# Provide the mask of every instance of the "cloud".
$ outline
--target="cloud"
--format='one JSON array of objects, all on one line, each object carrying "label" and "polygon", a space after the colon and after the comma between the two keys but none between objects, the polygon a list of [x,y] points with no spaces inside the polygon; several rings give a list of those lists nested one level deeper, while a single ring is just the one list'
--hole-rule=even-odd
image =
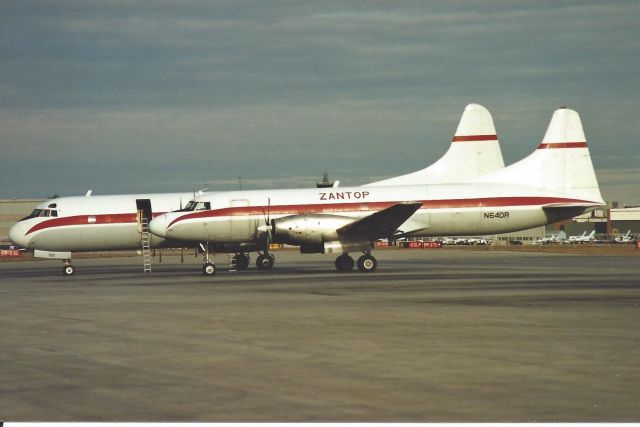
[{"label": "cloud", "polygon": [[[565,104],[581,112],[597,168],[632,167],[637,164],[640,102],[638,17],[639,2],[510,2],[501,0],[472,3],[393,1],[369,2],[230,1],[45,2],[6,1],[3,5],[3,24],[0,31],[0,136],[4,147],[0,170],[22,191],[36,191],[41,184],[19,187],[31,178],[23,171],[47,166],[47,194],[69,185],[73,191],[99,176],[103,185],[116,191],[136,191],[136,185],[164,192],[164,185],[234,179],[238,174],[261,181],[280,176],[320,175],[324,170],[360,183],[364,176],[387,176],[420,168],[443,153],[466,103],[479,102],[492,110],[508,164],[528,154],[541,139],[553,109]],[[72,166],[76,176],[67,182],[58,174]],[[110,177],[116,167],[128,171]]]}]

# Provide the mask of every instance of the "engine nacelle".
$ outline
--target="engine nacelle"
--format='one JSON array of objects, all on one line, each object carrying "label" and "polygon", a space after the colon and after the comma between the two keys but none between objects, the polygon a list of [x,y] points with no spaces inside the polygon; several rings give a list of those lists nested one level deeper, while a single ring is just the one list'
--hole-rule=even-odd
[{"label": "engine nacelle", "polygon": [[337,230],[342,227],[357,220],[357,218],[353,218],[334,215],[324,215],[311,214],[307,215],[294,215],[272,220],[271,222],[272,230],[272,241],[275,243],[280,243],[310,247],[319,248],[323,246],[323,242],[339,240]]}]

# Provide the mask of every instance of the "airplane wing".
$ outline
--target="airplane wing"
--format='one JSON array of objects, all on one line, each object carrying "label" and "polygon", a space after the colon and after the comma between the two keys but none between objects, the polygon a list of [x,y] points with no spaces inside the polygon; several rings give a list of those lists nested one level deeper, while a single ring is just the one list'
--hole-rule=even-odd
[{"label": "airplane wing", "polygon": [[342,241],[367,240],[374,240],[391,236],[395,233],[399,226],[412,216],[422,205],[420,202],[409,202],[407,203],[399,203],[372,214],[342,227],[337,230],[339,236]]}]

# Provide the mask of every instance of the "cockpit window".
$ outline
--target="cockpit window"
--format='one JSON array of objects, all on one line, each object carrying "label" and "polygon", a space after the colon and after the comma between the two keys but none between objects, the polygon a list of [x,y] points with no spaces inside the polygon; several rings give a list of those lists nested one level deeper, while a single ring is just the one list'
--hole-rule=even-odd
[{"label": "cockpit window", "polygon": [[21,221],[33,218],[42,217],[58,217],[58,211],[54,209],[34,209],[31,213],[31,214],[26,217],[22,218]]},{"label": "cockpit window", "polygon": [[198,202],[194,200],[191,200],[185,207],[182,211],[191,211],[210,210],[211,208],[211,203],[209,202]]},{"label": "cockpit window", "polygon": [[20,221],[38,217],[39,217],[42,211],[42,209],[34,209],[29,215],[21,219],[22,220]]}]

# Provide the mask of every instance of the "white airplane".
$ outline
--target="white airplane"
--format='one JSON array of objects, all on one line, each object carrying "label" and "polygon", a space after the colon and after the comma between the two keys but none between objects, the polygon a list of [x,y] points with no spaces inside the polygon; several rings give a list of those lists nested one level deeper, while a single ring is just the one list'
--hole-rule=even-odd
[{"label": "white airplane", "polygon": [[550,236],[546,236],[542,238],[540,238],[533,242],[534,245],[548,245],[559,242],[558,241],[556,235],[552,235]]},{"label": "white airplane", "polygon": [[593,242],[596,240],[595,237],[595,230],[594,230],[588,235],[587,235],[585,230],[582,235],[578,236],[570,236],[569,239],[569,243],[580,243],[578,244]]},{"label": "white airplane", "polygon": [[543,237],[533,242],[534,245],[547,245],[557,243],[563,243],[566,239],[566,235],[563,230],[559,232],[559,233]]},{"label": "white airplane", "polygon": [[584,231],[582,235],[575,235],[569,236],[569,237],[566,241],[566,243],[574,243],[579,239],[586,237],[586,231]]},{"label": "white airplane", "polygon": [[630,235],[631,230],[628,230],[626,234],[617,236],[614,240],[617,243],[632,243],[633,241]]},{"label": "white airplane", "polygon": [[491,240],[490,240],[483,238],[471,238],[467,239],[467,244],[470,245],[491,245]]},{"label": "white airplane", "polygon": [[[51,199],[36,206],[32,213],[15,224],[9,231],[9,238],[16,244],[28,249],[33,249],[35,257],[54,259],[62,259],[64,263],[63,273],[67,275],[74,274],[75,270],[71,262],[71,252],[84,251],[99,251],[140,249],[144,223],[147,227],[153,217],[165,212],[178,210],[198,193],[137,194],[92,196],[90,190],[85,196],[63,197]],[[185,247],[184,242],[171,242],[155,236],[151,241],[150,248],[177,247]],[[186,206],[190,211],[206,208],[204,204],[197,206]]]},{"label": "white airplane", "polygon": [[[194,193],[91,196],[90,192],[84,197],[63,197],[49,200],[38,205],[31,214],[14,225],[9,232],[9,237],[15,244],[34,250],[34,256],[43,258],[62,259],[64,263],[63,273],[69,275],[75,272],[71,260],[72,252],[82,251],[133,250],[142,248],[142,220],[148,221],[162,213],[182,209],[184,202],[193,199]],[[433,165],[438,165],[439,173],[424,174],[429,168],[417,172],[421,183],[430,180],[440,182],[445,179],[453,179],[458,174],[472,177],[504,167],[501,153],[491,115],[484,107],[471,103],[465,109],[450,147],[446,154]],[[249,252],[262,250],[263,244],[252,238],[246,241],[214,242],[205,249],[236,254],[233,261],[238,269],[246,269],[250,263]],[[167,241],[155,235],[150,241],[150,248],[173,247],[184,247],[186,242]],[[208,202],[193,202],[184,208],[190,211],[209,209]],[[258,261],[257,266],[263,267],[264,263]]]},{"label": "white airplane", "polygon": [[[351,271],[355,263],[349,252],[363,252],[357,263],[360,272],[373,272],[378,263],[371,253],[374,241],[381,238],[424,237],[455,235],[485,235],[515,231],[553,223],[570,218],[604,205],[597,182],[579,115],[573,110],[563,108],[555,111],[542,142],[532,154],[517,163],[463,184],[415,184],[387,185],[330,189],[312,189],[220,192],[203,195],[194,200],[198,203],[210,203],[210,209],[197,212],[172,212],[158,216],[150,224],[150,231],[161,238],[203,242],[253,242],[264,245],[264,253],[257,258],[263,268],[272,268],[274,260],[267,250],[270,242],[300,246],[301,253],[340,253],[334,264],[339,271]],[[207,275],[215,274],[216,267],[206,253],[202,271]]]}]

